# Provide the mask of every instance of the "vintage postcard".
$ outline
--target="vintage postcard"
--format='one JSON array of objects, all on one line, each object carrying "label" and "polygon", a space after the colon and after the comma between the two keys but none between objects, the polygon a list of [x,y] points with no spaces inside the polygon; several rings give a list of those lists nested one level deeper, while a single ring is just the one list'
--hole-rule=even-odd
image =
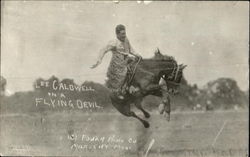
[{"label": "vintage postcard", "polygon": [[72,156],[95,157],[243,157],[248,157],[249,120],[249,2],[239,1],[121,1],[32,1],[11,1],[3,0],[1,4],[1,74],[0,117],[0,156]]}]

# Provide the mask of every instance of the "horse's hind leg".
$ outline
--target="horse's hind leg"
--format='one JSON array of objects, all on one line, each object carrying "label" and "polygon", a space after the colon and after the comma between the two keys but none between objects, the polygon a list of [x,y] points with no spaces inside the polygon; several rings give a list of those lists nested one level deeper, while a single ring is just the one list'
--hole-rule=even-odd
[{"label": "horse's hind leg", "polygon": [[145,128],[148,128],[150,126],[148,122],[144,120],[139,117],[133,112],[132,112],[130,108],[130,104],[125,102],[121,102],[123,101],[119,102],[115,101],[115,98],[114,100],[112,96],[111,98],[112,104],[119,112],[125,116],[129,117],[133,117],[136,118],[142,122]]},{"label": "horse's hind leg", "polygon": [[117,110],[124,115],[128,117],[133,117],[141,121],[145,128],[149,128],[150,124],[146,121],[137,116],[134,112],[130,110],[130,105],[125,105],[121,108],[123,109],[119,108],[121,110]]},{"label": "horse's hind leg", "polygon": [[142,111],[144,115],[146,118],[150,118],[150,114],[145,110],[143,109],[141,104],[142,100],[143,99],[139,99],[135,102],[135,106]]},{"label": "horse's hind leg", "polygon": [[111,95],[111,98],[110,96],[112,104],[119,112],[125,116],[129,117],[133,117],[141,121],[145,128],[148,128],[149,127],[149,123],[146,121],[137,116],[134,112],[131,111],[130,107],[130,103],[123,101],[117,101],[113,95]]},{"label": "horse's hind leg", "polygon": [[149,128],[150,126],[150,124],[146,121],[137,116],[132,110],[129,114],[129,116],[131,116],[135,118],[136,118],[142,122],[145,128]]},{"label": "horse's hind leg", "polygon": [[146,121],[137,116],[134,112],[130,110],[130,105],[126,105],[121,108],[121,106],[119,109],[117,108],[119,112],[128,117],[133,117],[141,121],[143,124],[145,128],[149,128],[150,124]]}]

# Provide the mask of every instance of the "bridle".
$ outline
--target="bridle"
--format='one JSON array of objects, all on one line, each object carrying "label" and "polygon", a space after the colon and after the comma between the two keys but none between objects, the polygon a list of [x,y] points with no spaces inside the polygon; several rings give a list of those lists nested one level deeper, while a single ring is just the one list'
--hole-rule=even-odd
[{"label": "bridle", "polygon": [[167,78],[169,79],[174,78],[174,80],[173,81],[167,80],[168,83],[175,85],[178,85],[176,86],[180,85],[180,83],[176,83],[178,74],[180,70],[180,65],[179,65],[175,63],[174,66],[175,67],[170,69],[174,69],[173,70],[169,77]]}]

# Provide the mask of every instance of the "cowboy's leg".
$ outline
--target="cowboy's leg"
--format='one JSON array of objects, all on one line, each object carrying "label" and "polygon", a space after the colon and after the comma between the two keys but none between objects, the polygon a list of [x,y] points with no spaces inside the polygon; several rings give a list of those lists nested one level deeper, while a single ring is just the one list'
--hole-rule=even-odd
[{"label": "cowboy's leg", "polygon": [[125,78],[123,86],[126,88],[126,87],[130,85],[129,84],[130,82],[129,83],[130,79],[129,81],[130,77],[128,76],[131,76],[133,72],[133,67],[132,67],[134,63],[134,58],[132,58],[130,57],[126,67],[126,70],[127,68]]},{"label": "cowboy's leg", "polygon": [[116,93],[119,99],[124,99],[124,95],[126,94],[126,88],[125,90],[126,86],[125,88],[126,83],[125,85],[127,73],[127,67],[123,69],[125,70],[121,72],[124,74],[120,75],[119,86]]},{"label": "cowboy's leg", "polygon": [[127,75],[128,72],[128,70],[123,81],[122,85],[121,86],[122,93],[125,94],[126,92],[126,91],[128,84],[128,73]]},{"label": "cowboy's leg", "polygon": [[123,81],[121,88],[123,94],[126,94],[126,92],[130,85],[129,82],[130,84],[129,80],[130,82],[129,73],[131,76],[132,71],[132,67],[131,67],[134,62],[133,58],[132,57],[130,63],[129,61],[126,67],[126,71],[125,78]]},{"label": "cowboy's leg", "polygon": [[129,70],[127,66],[126,68],[126,73],[123,80],[122,79],[121,86],[121,92],[124,96],[126,93],[126,92],[128,84],[128,78],[129,80],[128,76],[128,72]]}]

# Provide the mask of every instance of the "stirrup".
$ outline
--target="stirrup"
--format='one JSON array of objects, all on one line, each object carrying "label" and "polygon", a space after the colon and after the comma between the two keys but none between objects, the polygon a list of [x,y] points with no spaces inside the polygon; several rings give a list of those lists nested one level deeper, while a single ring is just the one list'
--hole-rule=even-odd
[{"label": "stirrup", "polygon": [[120,95],[117,96],[118,98],[123,100],[124,98],[124,96]]},{"label": "stirrup", "polygon": [[122,92],[118,92],[120,91],[116,92],[116,94],[117,98],[122,99],[124,99],[124,95],[123,97]]},{"label": "stirrup", "polygon": [[134,87],[132,84],[128,89],[129,93],[132,94],[140,90],[138,87]]}]

